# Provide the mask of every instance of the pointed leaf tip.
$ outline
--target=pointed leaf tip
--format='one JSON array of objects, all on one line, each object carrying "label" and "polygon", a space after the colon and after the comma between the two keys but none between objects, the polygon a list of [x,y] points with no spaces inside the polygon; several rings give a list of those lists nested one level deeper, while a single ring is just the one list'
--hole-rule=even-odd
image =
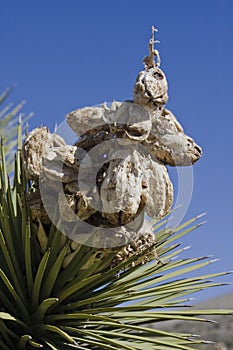
[{"label": "pointed leaf tip", "polygon": [[221,260],[222,259],[216,258],[218,259],[213,259],[208,262],[210,263],[214,263]]},{"label": "pointed leaf tip", "polygon": [[196,227],[197,228],[201,227],[202,226],[207,223],[207,220],[203,221],[202,222],[197,224]]},{"label": "pointed leaf tip", "polygon": [[205,213],[199,214],[200,215],[196,216],[196,219],[199,219],[204,216],[207,215],[207,212],[203,212]]},{"label": "pointed leaf tip", "polygon": [[184,251],[188,250],[192,247],[190,246],[186,246],[188,247],[184,247],[183,250]]}]

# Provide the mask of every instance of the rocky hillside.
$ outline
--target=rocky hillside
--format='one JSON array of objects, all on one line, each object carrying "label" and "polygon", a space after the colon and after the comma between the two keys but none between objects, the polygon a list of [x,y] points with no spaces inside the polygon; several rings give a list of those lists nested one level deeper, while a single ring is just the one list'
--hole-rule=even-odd
[{"label": "rocky hillside", "polygon": [[[179,322],[176,321],[166,322],[168,324],[160,324],[159,328],[165,330],[170,330],[178,332],[182,332],[196,334],[200,335],[202,339],[209,340],[216,342],[216,344],[203,346],[199,349],[208,350],[233,350],[233,316],[213,316],[208,318],[212,320],[217,321],[217,323]],[[200,309],[233,309],[233,292],[213,299],[202,302],[196,305],[195,308]],[[158,323],[154,327],[158,328]]]}]

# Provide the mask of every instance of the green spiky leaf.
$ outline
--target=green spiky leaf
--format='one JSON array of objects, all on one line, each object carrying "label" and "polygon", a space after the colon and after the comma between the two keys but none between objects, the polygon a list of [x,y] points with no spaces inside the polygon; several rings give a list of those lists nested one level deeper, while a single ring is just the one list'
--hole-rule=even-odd
[{"label": "green spiky leaf", "polygon": [[14,166],[14,158],[17,147],[21,147],[22,143],[21,141],[22,137],[22,132],[18,133],[18,129],[19,127],[24,129],[29,119],[32,117],[33,113],[29,113],[28,115],[25,115],[21,112],[24,105],[25,105],[25,101],[23,101],[14,106],[12,103],[5,105],[5,101],[9,96],[14,88],[7,88],[0,96],[0,136],[4,141],[4,151],[5,155],[0,154],[0,160],[6,162],[6,167],[8,174],[12,173]]}]

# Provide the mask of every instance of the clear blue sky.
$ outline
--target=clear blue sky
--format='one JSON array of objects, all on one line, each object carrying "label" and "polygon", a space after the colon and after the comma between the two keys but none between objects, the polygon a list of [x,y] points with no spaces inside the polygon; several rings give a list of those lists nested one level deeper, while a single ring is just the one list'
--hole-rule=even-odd
[{"label": "clear blue sky", "polygon": [[[182,245],[192,245],[186,256],[199,256],[212,254],[222,260],[198,273],[233,270],[233,156],[233,68],[233,0],[198,0],[194,1],[180,0],[148,1],[129,0],[107,1],[51,0],[47,1],[9,0],[0,2],[0,92],[15,83],[16,87],[10,98],[16,103],[26,98],[25,112],[34,111],[35,115],[30,123],[30,129],[42,124],[52,128],[63,121],[65,114],[79,107],[98,104],[106,101],[131,99],[133,86],[138,72],[143,69],[142,59],[147,53],[151,24],[159,28],[158,38],[161,42],[158,47],[162,61],[161,68],[165,71],[169,84],[169,99],[167,106],[175,114],[186,130],[203,147],[204,157],[194,166],[194,190],[186,219],[203,212],[207,212],[207,224],[183,240]],[[197,297],[207,297],[233,290],[233,286],[215,289]],[[233,281],[232,276],[226,276],[224,280]]]}]

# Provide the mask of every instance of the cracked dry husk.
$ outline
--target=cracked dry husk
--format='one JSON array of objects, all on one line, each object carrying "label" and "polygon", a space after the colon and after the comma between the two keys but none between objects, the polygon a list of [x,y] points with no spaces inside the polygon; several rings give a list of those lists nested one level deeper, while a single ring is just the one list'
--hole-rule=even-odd
[{"label": "cracked dry husk", "polygon": [[136,83],[134,89],[134,102],[140,105],[150,107],[148,108],[154,109],[164,105],[168,100],[168,93],[167,95],[168,87],[167,81],[165,75],[161,69],[155,66],[140,72],[136,80]]},{"label": "cracked dry husk", "polygon": [[[47,214],[46,203],[55,203],[53,210],[57,209],[61,219],[68,224],[79,218],[79,236],[92,238],[94,246],[103,248],[89,248],[94,252],[88,263],[93,263],[103,258],[102,270],[114,266],[135,254],[139,254],[145,249],[155,246],[155,237],[144,216],[144,210],[151,217],[159,220],[169,212],[173,201],[173,188],[167,170],[167,165],[174,166],[194,164],[201,156],[201,149],[190,136],[186,135],[183,129],[172,112],[165,108],[168,97],[168,84],[164,72],[159,68],[160,60],[158,52],[153,47],[153,41],[149,43],[150,55],[144,59],[145,69],[138,74],[134,88],[134,101],[122,102],[115,101],[109,105],[94,106],[77,109],[66,116],[66,121],[78,138],[75,145],[67,145],[60,136],[50,133],[46,127],[35,128],[26,138],[23,149],[24,163],[27,177],[35,182],[35,191],[28,195],[28,201],[31,208],[32,217],[41,235],[43,225],[51,225],[51,218]],[[64,268],[70,263],[82,245],[73,239],[64,262]],[[114,228],[114,233],[104,236],[100,228]],[[114,252],[114,258],[104,267],[104,258]],[[154,247],[146,259],[150,260],[157,255]],[[82,226],[82,222],[89,224],[90,230],[86,233]],[[79,184],[89,180],[91,185],[84,188]],[[122,156],[122,147],[126,147],[128,142],[128,152]],[[43,200],[42,200],[39,186],[43,186]],[[87,151],[90,158],[84,158]],[[97,174],[93,182],[92,174]],[[107,143],[114,140],[110,147]],[[91,153],[97,148],[97,153]],[[113,246],[117,248],[105,249]],[[156,56],[157,63],[153,62]]]},{"label": "cracked dry husk", "polygon": [[195,163],[199,159],[202,152],[200,146],[198,146],[192,138],[184,133],[184,130],[175,117],[172,112],[167,109],[163,108],[161,111],[160,115],[155,118],[154,119],[149,137],[144,141],[143,145],[150,150],[151,153],[159,160],[165,164],[172,166],[177,166],[190,165]]},{"label": "cracked dry husk", "polygon": [[27,137],[24,143],[23,152],[24,166],[26,174],[29,179],[37,180],[41,172],[43,156],[50,148],[60,146],[65,146],[65,142],[59,135],[55,134],[51,134],[47,127],[38,127],[31,132]]}]

